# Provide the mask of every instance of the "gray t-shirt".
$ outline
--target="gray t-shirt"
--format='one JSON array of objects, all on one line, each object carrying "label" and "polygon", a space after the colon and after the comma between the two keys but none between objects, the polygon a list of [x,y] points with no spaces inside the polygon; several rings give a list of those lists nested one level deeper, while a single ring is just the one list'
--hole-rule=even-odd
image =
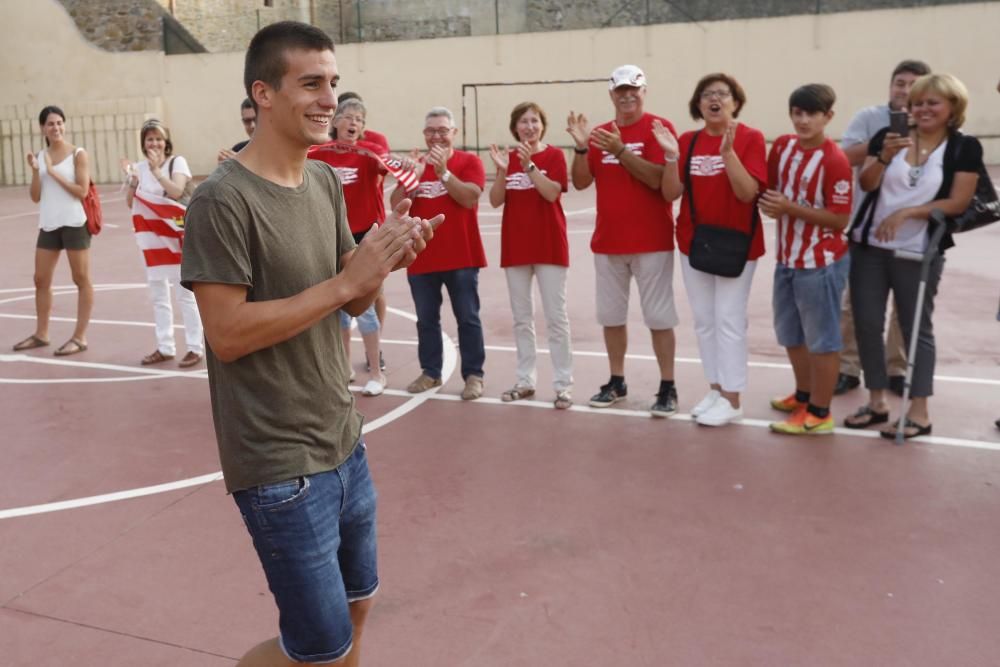
[{"label": "gray t-shirt", "polygon": [[[348,388],[349,370],[342,344],[336,311],[307,330],[287,340],[228,363],[221,362],[208,345],[207,360],[213,416],[226,488],[230,492],[336,468],[350,455],[360,436],[362,421]],[[301,187],[285,188],[253,174],[234,159],[223,162],[197,190],[187,210],[181,283],[190,288],[193,283],[218,283],[247,286],[247,301],[257,302],[291,297],[339,273],[341,255],[355,248],[346,218],[341,184],[328,164],[307,160]]]},{"label": "gray t-shirt", "polygon": [[[842,137],[841,148],[845,149],[859,144],[866,143],[881,129],[888,126],[890,122],[890,110],[888,104],[865,107],[857,112],[850,122]],[[852,219],[864,199],[865,194],[860,188],[859,179],[861,167],[857,165],[854,169],[854,195],[852,205]]]}]

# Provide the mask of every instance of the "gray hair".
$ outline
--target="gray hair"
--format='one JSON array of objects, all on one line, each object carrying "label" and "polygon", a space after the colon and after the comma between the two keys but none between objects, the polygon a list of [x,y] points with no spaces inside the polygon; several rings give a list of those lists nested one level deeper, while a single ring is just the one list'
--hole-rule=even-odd
[{"label": "gray hair", "polygon": [[451,127],[455,127],[454,117],[453,113],[448,108],[441,106],[435,106],[428,111],[425,117],[425,122],[435,117],[446,117],[449,121]]},{"label": "gray hair", "polygon": [[365,105],[359,98],[350,98],[338,104],[335,114],[335,118],[341,116],[349,111],[359,111],[366,119],[367,113]]}]

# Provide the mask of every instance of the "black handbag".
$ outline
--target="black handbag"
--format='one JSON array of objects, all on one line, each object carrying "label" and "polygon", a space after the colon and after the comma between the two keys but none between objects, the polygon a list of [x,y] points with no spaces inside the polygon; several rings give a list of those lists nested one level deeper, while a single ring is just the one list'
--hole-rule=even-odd
[{"label": "black handbag", "polygon": [[[989,175],[982,163],[978,171],[977,187],[968,207],[963,213],[952,218],[952,231],[956,233],[969,231],[1000,221],[1000,201]],[[956,145],[955,153],[957,157],[958,146]]]},{"label": "black handbag", "polygon": [[756,203],[752,206],[750,235],[732,228],[697,223],[690,171],[691,161],[700,130],[693,135],[689,148],[685,166],[685,190],[688,198],[690,219],[693,227],[693,234],[688,258],[691,267],[703,272],[723,277],[735,278],[741,275],[748,260],[758,220]]}]

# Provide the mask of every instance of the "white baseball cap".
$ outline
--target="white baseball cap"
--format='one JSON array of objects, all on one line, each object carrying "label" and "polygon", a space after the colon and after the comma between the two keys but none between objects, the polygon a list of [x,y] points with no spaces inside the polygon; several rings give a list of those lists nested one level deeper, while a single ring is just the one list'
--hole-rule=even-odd
[{"label": "white baseball cap", "polygon": [[609,90],[613,90],[624,85],[636,87],[642,87],[646,85],[646,78],[643,72],[638,66],[627,64],[616,68],[612,73],[609,80]]}]

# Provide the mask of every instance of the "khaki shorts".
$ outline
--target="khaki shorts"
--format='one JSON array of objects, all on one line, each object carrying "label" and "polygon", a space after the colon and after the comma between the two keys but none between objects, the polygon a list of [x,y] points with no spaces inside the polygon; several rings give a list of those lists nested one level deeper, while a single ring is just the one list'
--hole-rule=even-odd
[{"label": "khaki shorts", "polygon": [[78,227],[60,227],[51,231],[39,230],[36,247],[40,249],[53,250],[82,250],[89,249],[91,245],[91,235],[86,224]]},{"label": "khaki shorts", "polygon": [[674,255],[672,251],[620,255],[594,254],[596,282],[596,308],[598,323],[605,327],[623,326],[627,323],[630,282],[634,276],[638,289],[644,322],[650,330],[664,330],[674,328],[679,322],[673,295],[672,280]]}]

